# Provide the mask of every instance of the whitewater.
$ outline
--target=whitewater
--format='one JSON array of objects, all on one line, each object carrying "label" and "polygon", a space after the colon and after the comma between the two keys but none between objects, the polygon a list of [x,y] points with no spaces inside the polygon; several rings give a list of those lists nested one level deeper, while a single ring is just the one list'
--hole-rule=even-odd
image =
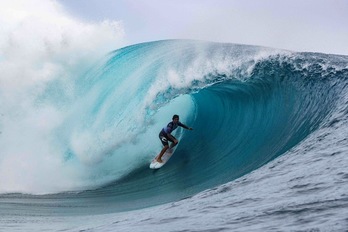
[{"label": "whitewater", "polygon": [[[65,72],[49,65],[43,74],[54,72],[55,78],[39,78],[31,84],[1,80],[0,98],[0,230],[13,231],[346,231],[348,227],[348,138],[348,56],[315,53],[295,52],[256,46],[188,40],[164,40],[131,45],[108,53],[94,63],[84,61],[76,64],[69,64],[69,77],[60,74]],[[177,129],[175,135],[180,141],[174,155],[164,167],[156,171],[149,169],[149,163],[162,147],[157,135],[161,128],[169,122],[174,114],[180,115],[180,120],[195,130],[189,131]],[[61,58],[51,63],[67,62]],[[0,58],[3,67],[6,61]],[[34,62],[35,68],[41,64]]]}]

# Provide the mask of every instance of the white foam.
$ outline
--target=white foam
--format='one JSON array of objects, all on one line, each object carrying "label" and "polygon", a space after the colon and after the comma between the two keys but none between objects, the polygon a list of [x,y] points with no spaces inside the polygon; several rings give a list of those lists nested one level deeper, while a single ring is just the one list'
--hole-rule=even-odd
[{"label": "white foam", "polygon": [[67,92],[60,95],[69,95],[71,83],[77,76],[86,71],[83,67],[88,67],[103,55],[123,44],[124,31],[121,22],[107,21],[96,23],[89,23],[78,20],[70,16],[56,1],[22,0],[1,2],[0,15],[0,22],[2,26],[0,30],[0,114],[0,137],[0,193],[9,192],[46,193],[81,188],[83,175],[83,167],[70,166],[65,163],[62,155],[65,151],[56,144],[50,132],[59,126],[66,116],[66,112],[56,106],[48,105],[37,100],[46,89],[48,82],[58,79],[65,85]]}]

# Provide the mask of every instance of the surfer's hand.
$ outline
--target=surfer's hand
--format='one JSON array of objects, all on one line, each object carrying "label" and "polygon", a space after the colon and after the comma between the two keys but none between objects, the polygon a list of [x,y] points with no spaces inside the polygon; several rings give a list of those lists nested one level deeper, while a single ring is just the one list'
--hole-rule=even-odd
[{"label": "surfer's hand", "polygon": [[193,130],[193,128],[189,127],[188,130]]}]

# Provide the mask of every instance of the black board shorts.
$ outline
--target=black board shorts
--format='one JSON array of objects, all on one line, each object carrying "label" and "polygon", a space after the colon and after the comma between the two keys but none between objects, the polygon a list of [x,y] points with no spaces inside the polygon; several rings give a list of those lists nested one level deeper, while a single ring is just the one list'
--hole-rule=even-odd
[{"label": "black board shorts", "polygon": [[[160,137],[161,143],[162,143],[164,147],[165,146],[169,145],[168,141],[173,142],[174,142],[174,140],[170,138],[164,133],[162,133],[162,130],[159,134],[159,139]],[[172,137],[175,139],[176,139],[173,135]]]}]

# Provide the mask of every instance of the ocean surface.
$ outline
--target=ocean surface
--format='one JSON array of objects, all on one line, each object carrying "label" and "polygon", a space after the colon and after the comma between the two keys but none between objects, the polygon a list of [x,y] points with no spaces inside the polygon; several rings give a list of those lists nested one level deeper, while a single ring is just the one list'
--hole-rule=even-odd
[{"label": "ocean surface", "polygon": [[[348,56],[313,53],[302,53],[255,46],[187,40],[165,40],[132,45],[111,52],[94,64],[70,70],[73,78],[55,78],[27,86],[21,95],[0,91],[1,116],[0,124],[0,231],[348,231]],[[174,134],[180,141],[173,156],[164,167],[158,170],[149,169],[150,162],[162,148],[157,133],[169,122],[174,114],[180,115],[180,121],[194,129],[190,131],[179,128]]]}]

